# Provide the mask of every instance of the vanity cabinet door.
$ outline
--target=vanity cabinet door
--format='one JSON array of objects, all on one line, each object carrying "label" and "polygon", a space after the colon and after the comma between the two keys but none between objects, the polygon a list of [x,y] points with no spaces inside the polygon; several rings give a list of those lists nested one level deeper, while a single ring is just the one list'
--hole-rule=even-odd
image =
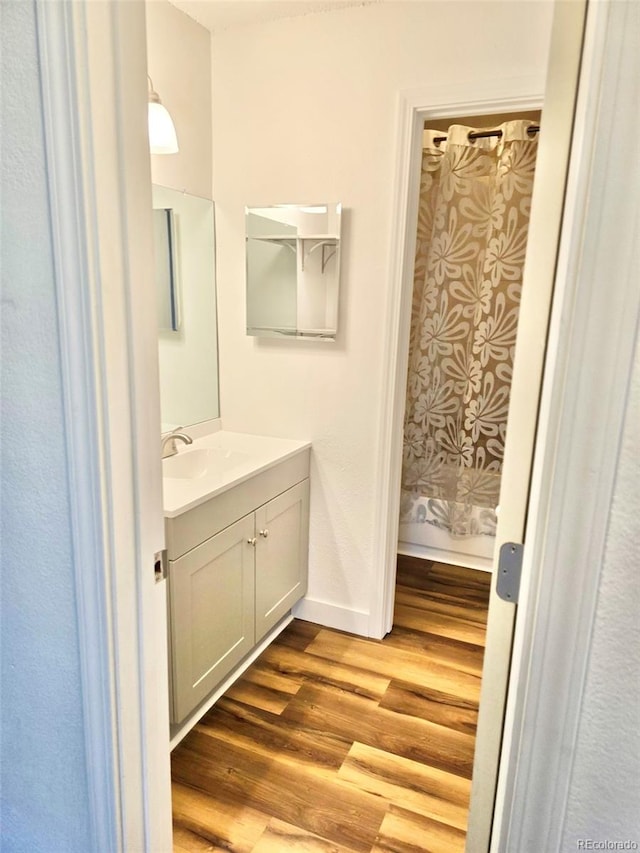
[{"label": "vanity cabinet door", "polygon": [[309,488],[309,480],[306,479],[256,510],[255,628],[257,641],[286,614],[297,601],[306,593],[308,568]]},{"label": "vanity cabinet door", "polygon": [[254,565],[255,547],[248,541],[254,538],[254,514],[249,514],[169,564],[171,676],[172,686],[172,722],[179,723],[198,705],[254,646]]}]

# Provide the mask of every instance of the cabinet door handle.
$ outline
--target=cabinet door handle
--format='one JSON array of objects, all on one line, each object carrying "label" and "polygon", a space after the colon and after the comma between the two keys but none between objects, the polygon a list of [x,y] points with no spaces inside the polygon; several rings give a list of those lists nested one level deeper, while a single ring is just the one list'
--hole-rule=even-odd
[{"label": "cabinet door handle", "polygon": [[266,529],[258,531],[260,532],[260,536],[264,537],[266,539],[269,535],[269,530],[267,529]]},{"label": "cabinet door handle", "polygon": [[247,539],[247,544],[254,546],[256,545],[256,538],[254,537]]}]

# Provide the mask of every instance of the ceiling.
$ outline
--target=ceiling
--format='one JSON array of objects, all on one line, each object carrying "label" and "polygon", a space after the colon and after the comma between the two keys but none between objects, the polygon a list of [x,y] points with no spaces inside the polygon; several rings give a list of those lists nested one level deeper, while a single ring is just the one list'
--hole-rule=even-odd
[{"label": "ceiling", "polygon": [[314,13],[332,11],[345,7],[370,5],[382,0],[169,0],[174,6],[188,15],[210,31],[214,32],[284,18],[300,16]]}]

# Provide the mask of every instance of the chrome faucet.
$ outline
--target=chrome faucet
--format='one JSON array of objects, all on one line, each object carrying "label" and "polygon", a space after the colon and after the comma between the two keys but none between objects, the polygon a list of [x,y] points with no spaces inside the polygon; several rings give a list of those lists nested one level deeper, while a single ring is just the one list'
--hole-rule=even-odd
[{"label": "chrome faucet", "polygon": [[180,431],[184,427],[177,427],[172,431],[162,436],[161,441],[161,449],[162,459],[167,458],[177,454],[176,440],[179,440],[188,445],[192,444],[193,440],[189,435]]}]

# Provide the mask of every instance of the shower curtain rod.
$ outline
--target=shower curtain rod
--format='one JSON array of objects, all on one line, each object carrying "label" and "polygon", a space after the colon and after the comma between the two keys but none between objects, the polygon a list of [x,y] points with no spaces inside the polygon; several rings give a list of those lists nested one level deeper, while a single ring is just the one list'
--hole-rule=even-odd
[{"label": "shower curtain rod", "polygon": [[[469,132],[468,137],[469,140],[493,137],[502,137],[503,134],[501,130],[488,130],[486,131],[475,131]],[[537,134],[540,129],[540,125],[531,125],[527,130],[527,134]],[[433,144],[438,145],[442,142],[446,141],[448,137],[446,135],[433,138]]]}]

